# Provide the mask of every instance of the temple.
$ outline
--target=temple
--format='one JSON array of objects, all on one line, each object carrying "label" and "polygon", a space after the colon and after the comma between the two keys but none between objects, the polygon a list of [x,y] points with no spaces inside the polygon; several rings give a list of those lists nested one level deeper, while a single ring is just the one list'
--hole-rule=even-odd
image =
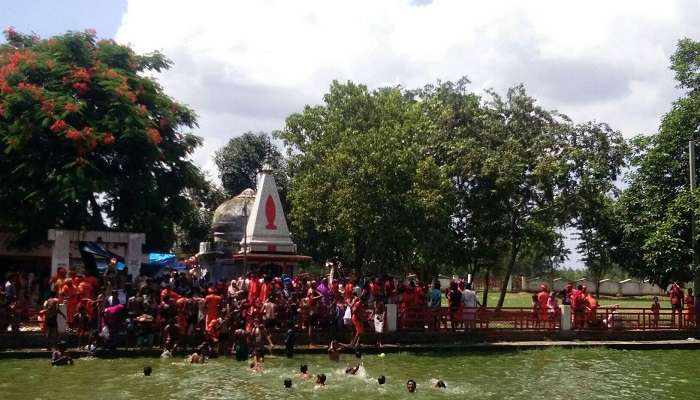
[{"label": "temple", "polygon": [[273,173],[269,166],[264,166],[257,177],[256,190],[247,189],[237,196],[223,203],[215,210],[212,226],[214,243],[201,243],[198,258],[201,264],[205,266],[210,273],[210,279],[216,280],[240,276],[250,271],[271,274],[277,276],[283,274],[293,274],[295,268],[300,262],[310,261],[310,257],[297,254],[297,248],[291,237]]}]

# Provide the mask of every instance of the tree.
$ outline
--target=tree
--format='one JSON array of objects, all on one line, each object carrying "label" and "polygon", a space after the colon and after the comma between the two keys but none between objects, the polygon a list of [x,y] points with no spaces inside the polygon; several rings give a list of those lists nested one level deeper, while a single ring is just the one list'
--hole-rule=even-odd
[{"label": "tree", "polygon": [[158,52],[138,56],[130,48],[108,40],[97,40],[93,32],[73,32],[43,40],[7,29],[5,42],[0,48],[0,142],[3,146],[0,161],[0,226],[12,233],[14,244],[29,247],[45,240],[47,229],[57,227],[69,229],[111,229],[146,233],[148,248],[168,249],[175,237],[174,228],[192,208],[183,190],[198,184],[198,169],[190,160],[190,156],[202,139],[183,131],[196,125],[195,113],[166,95],[155,79],[147,76],[145,72],[159,72],[170,67],[170,61]]},{"label": "tree", "polygon": [[427,150],[432,124],[420,110],[415,100],[401,88],[385,88],[369,91],[366,86],[334,82],[325,96],[323,105],[305,107],[303,111],[288,117],[284,129],[279,134],[290,151],[290,221],[293,232],[308,253],[318,260],[337,255],[354,267],[375,273],[416,271],[422,278],[432,277],[445,262],[444,245],[452,242],[449,226],[452,207],[451,184],[445,172]]},{"label": "tree", "polygon": [[663,117],[658,131],[655,135],[637,137],[632,142],[634,151],[630,159],[631,171],[626,178],[629,185],[621,195],[618,210],[622,223],[622,236],[621,245],[614,256],[619,265],[635,276],[648,279],[663,286],[673,280],[687,282],[693,278],[690,227],[691,218],[698,213],[697,193],[690,193],[689,184],[688,140],[700,140],[700,80],[697,75],[700,70],[700,43],[689,39],[679,40],[677,50],[671,58],[671,67],[681,88],[686,90],[685,96],[675,101],[670,111]]},{"label": "tree", "polygon": [[246,132],[241,136],[230,139],[228,143],[215,153],[215,160],[223,187],[229,197],[236,196],[248,188],[255,189],[257,174],[262,168],[266,162],[273,168],[275,180],[280,189],[282,201],[286,198],[287,185],[286,164],[284,158],[267,133],[258,133]]},{"label": "tree", "polygon": [[222,189],[208,179],[204,174],[200,173],[200,178],[198,183],[185,191],[186,197],[189,201],[191,205],[188,211],[176,226],[176,239],[175,246],[178,251],[189,254],[196,254],[199,250],[199,242],[211,240],[211,229],[214,211],[220,205],[226,200],[226,195]]},{"label": "tree", "polygon": [[616,252],[620,241],[620,222],[615,211],[615,199],[619,193],[615,182],[620,173],[629,152],[629,147],[619,131],[615,131],[606,124],[589,122],[577,125],[572,129],[566,154],[570,168],[569,185],[566,189],[564,195],[567,212],[571,219],[569,226],[577,230],[580,242],[578,246],[592,279],[596,282],[596,296],[598,296],[598,284],[604,275],[612,266],[612,254]]},{"label": "tree", "polygon": [[509,281],[523,246],[527,242],[546,235],[561,223],[562,213],[559,201],[562,190],[567,185],[566,160],[563,156],[568,130],[568,118],[555,112],[545,110],[535,104],[535,100],[526,94],[524,87],[518,86],[508,90],[505,99],[490,91],[490,100],[484,104],[487,115],[485,130],[493,139],[490,148],[483,149],[486,155],[481,174],[494,180],[493,197],[497,211],[493,215],[500,215],[499,222],[504,233],[503,239],[507,246],[506,264],[497,307],[503,306]]},{"label": "tree", "polygon": [[428,145],[429,150],[451,181],[455,202],[451,217],[454,242],[442,250],[453,259],[458,272],[476,274],[482,267],[486,268],[487,281],[503,250],[502,231],[498,216],[500,210],[495,206],[494,195],[495,179],[480,173],[489,152],[483,151],[491,146],[492,139],[484,128],[485,113],[482,108],[480,97],[468,91],[469,80],[464,77],[456,82],[441,82],[410,92],[411,96],[416,99],[423,113],[431,120],[433,127]]}]

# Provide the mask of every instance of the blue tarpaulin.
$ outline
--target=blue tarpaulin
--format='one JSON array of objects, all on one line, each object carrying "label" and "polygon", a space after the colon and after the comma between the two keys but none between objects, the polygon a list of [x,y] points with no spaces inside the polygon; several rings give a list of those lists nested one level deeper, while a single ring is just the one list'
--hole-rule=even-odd
[{"label": "blue tarpaulin", "polygon": [[177,262],[176,255],[169,253],[149,253],[149,264],[167,265]]},{"label": "blue tarpaulin", "polygon": [[169,253],[149,253],[149,262],[146,264],[142,264],[142,272],[146,275],[152,276],[164,269],[169,270],[183,271],[187,269],[185,264],[178,262],[176,255]]}]

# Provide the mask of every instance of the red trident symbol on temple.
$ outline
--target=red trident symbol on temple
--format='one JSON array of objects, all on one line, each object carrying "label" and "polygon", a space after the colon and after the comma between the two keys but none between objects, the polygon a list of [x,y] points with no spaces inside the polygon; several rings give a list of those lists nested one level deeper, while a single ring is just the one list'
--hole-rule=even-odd
[{"label": "red trident symbol on temple", "polygon": [[266,229],[272,230],[276,230],[277,226],[274,224],[276,213],[276,206],[274,201],[270,194],[268,195],[265,206],[265,214],[267,221]]}]

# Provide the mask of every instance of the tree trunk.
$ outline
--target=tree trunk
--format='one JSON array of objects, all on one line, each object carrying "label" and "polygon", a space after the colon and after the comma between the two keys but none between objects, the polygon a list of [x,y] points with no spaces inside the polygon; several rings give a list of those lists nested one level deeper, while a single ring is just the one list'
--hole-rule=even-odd
[{"label": "tree trunk", "polygon": [[487,306],[488,300],[489,285],[490,279],[490,269],[491,269],[490,265],[487,265],[484,276],[485,281],[485,285],[483,293],[482,302],[482,306],[485,307]]},{"label": "tree trunk", "polygon": [[499,311],[503,306],[507,290],[508,283],[512,274],[517,257],[519,248],[519,240],[511,240],[511,252],[510,257],[502,285],[501,284],[499,299],[496,307]]},{"label": "tree trunk", "polygon": [[94,193],[91,193],[88,198],[88,199],[92,213],[91,214],[91,220],[92,228],[96,230],[104,230],[105,226],[104,221],[101,214],[101,208],[98,204],[95,197]]}]

